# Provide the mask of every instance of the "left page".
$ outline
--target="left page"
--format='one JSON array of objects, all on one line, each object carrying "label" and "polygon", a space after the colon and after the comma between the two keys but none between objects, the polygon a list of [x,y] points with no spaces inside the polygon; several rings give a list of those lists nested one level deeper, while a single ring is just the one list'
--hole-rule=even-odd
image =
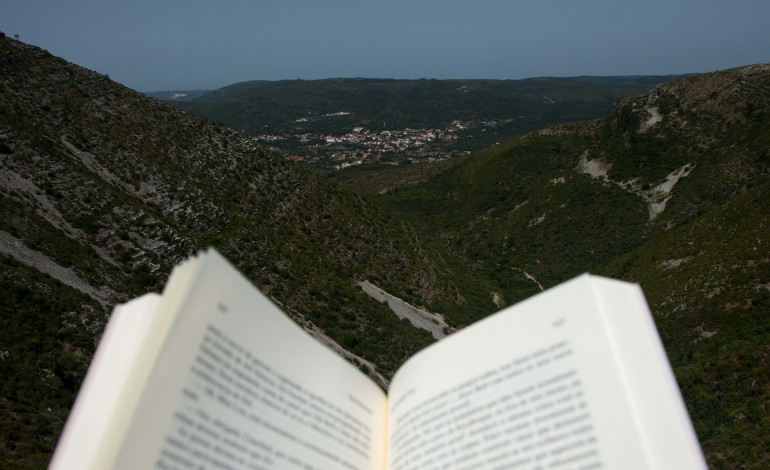
[{"label": "left page", "polygon": [[170,328],[140,396],[124,438],[108,463],[108,468],[248,468],[252,469],[333,468],[381,469],[384,461],[385,395],[376,384],[330,350],[312,338],[260,293],[216,252],[210,251],[204,258],[196,277],[179,297],[179,313]]}]

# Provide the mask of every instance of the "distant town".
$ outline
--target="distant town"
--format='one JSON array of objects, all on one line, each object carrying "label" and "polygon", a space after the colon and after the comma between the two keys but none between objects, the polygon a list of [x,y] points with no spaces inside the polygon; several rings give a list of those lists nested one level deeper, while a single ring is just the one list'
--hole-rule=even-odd
[{"label": "distant town", "polygon": [[[336,170],[358,165],[372,163],[399,164],[441,160],[468,153],[458,142],[470,128],[493,127],[497,125],[496,121],[478,121],[467,123],[456,120],[444,128],[387,130],[371,130],[362,125],[354,126],[347,134],[337,135],[306,133],[294,134],[286,132],[259,135],[253,138],[258,142],[269,145],[279,152],[286,154],[287,158],[317,165]],[[350,114],[343,111],[323,116],[338,116]],[[305,122],[308,118],[300,118],[295,122]]]}]

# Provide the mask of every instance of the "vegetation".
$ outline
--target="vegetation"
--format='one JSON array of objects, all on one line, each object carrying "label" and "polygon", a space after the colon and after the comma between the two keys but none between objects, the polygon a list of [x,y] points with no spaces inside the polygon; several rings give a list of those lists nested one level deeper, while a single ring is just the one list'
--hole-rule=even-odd
[{"label": "vegetation", "polygon": [[44,468],[50,459],[50,455],[83,378],[104,320],[100,306],[81,293],[61,285],[48,276],[21,264],[6,256],[0,256],[0,265],[0,319],[0,389],[0,440],[2,447],[1,461],[6,468]]}]

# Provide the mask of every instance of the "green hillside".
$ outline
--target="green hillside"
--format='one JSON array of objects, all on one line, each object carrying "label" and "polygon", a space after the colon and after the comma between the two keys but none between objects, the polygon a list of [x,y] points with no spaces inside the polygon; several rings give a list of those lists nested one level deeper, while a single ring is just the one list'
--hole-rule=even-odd
[{"label": "green hillside", "polygon": [[[446,315],[450,324],[466,323],[494,311],[489,285],[458,257],[407,225],[389,217],[363,199],[268,152],[236,132],[174,108],[111,82],[108,78],[73,65],[36,48],[8,38],[0,40],[0,378],[0,468],[43,468],[47,462],[113,304],[146,292],[161,289],[174,265],[204,247],[215,246],[258,286],[302,324],[318,328],[346,350],[362,359],[353,361],[378,380],[387,379],[404,360],[434,340],[428,333],[398,319],[388,308],[364,294],[355,281],[366,280],[409,302]],[[369,370],[362,360],[372,361],[377,368]]]},{"label": "green hillside", "polygon": [[596,272],[640,282],[643,286],[674,368],[700,439],[713,468],[763,468],[769,463],[765,443],[770,426],[767,409],[770,398],[768,387],[770,383],[770,282],[770,184],[765,182],[680,226],[673,229],[600,268]]},{"label": "green hillside", "polygon": [[[430,233],[439,234],[448,249],[458,249],[499,287],[506,302],[514,302],[586,270],[639,282],[646,293],[711,465],[715,468],[764,468],[770,460],[764,437],[770,429],[767,407],[770,395],[767,355],[770,342],[770,229],[768,199],[770,168],[770,65],[757,65],[678,80],[659,86],[651,93],[621,100],[607,119],[559,126],[531,133],[475,154],[443,172],[411,182],[405,178],[412,169],[392,170],[386,179],[363,171],[339,174],[338,181],[354,189],[363,187],[362,179],[380,184],[361,193],[391,213]],[[406,183],[398,185],[398,170]]]},{"label": "green hillside", "polygon": [[463,149],[479,149],[506,138],[557,123],[601,117],[607,114],[615,101],[621,97],[648,91],[671,77],[655,76],[625,76],[621,77],[547,77],[516,80],[435,80],[349,79],[254,81],[231,85],[204,95],[190,102],[174,103],[180,108],[223,123],[232,128],[251,135],[285,133],[296,135],[304,133],[344,134],[359,124],[371,129],[444,128],[457,119],[468,123],[494,121],[487,126],[478,126],[462,143]]}]

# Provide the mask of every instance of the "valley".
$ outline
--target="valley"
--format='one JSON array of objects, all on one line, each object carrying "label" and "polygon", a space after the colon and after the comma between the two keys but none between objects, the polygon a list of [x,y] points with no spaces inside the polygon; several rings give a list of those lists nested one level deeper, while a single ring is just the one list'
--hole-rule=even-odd
[{"label": "valley", "polygon": [[[113,305],[163,286],[174,264],[211,245],[233,261],[242,273],[308,331],[384,386],[401,363],[436,340],[436,335],[398,318],[382,299],[398,301],[435,325],[459,328],[586,271],[641,284],[711,468],[766,468],[770,460],[766,445],[770,395],[770,66],[762,64],[685,77],[587,77],[514,81],[410,81],[353,79],[241,83],[169,105],[114,83],[109,79],[9,37],[0,39],[0,381],[0,466],[41,469],[47,463]],[[361,288],[362,279],[370,283],[373,296]]]}]

